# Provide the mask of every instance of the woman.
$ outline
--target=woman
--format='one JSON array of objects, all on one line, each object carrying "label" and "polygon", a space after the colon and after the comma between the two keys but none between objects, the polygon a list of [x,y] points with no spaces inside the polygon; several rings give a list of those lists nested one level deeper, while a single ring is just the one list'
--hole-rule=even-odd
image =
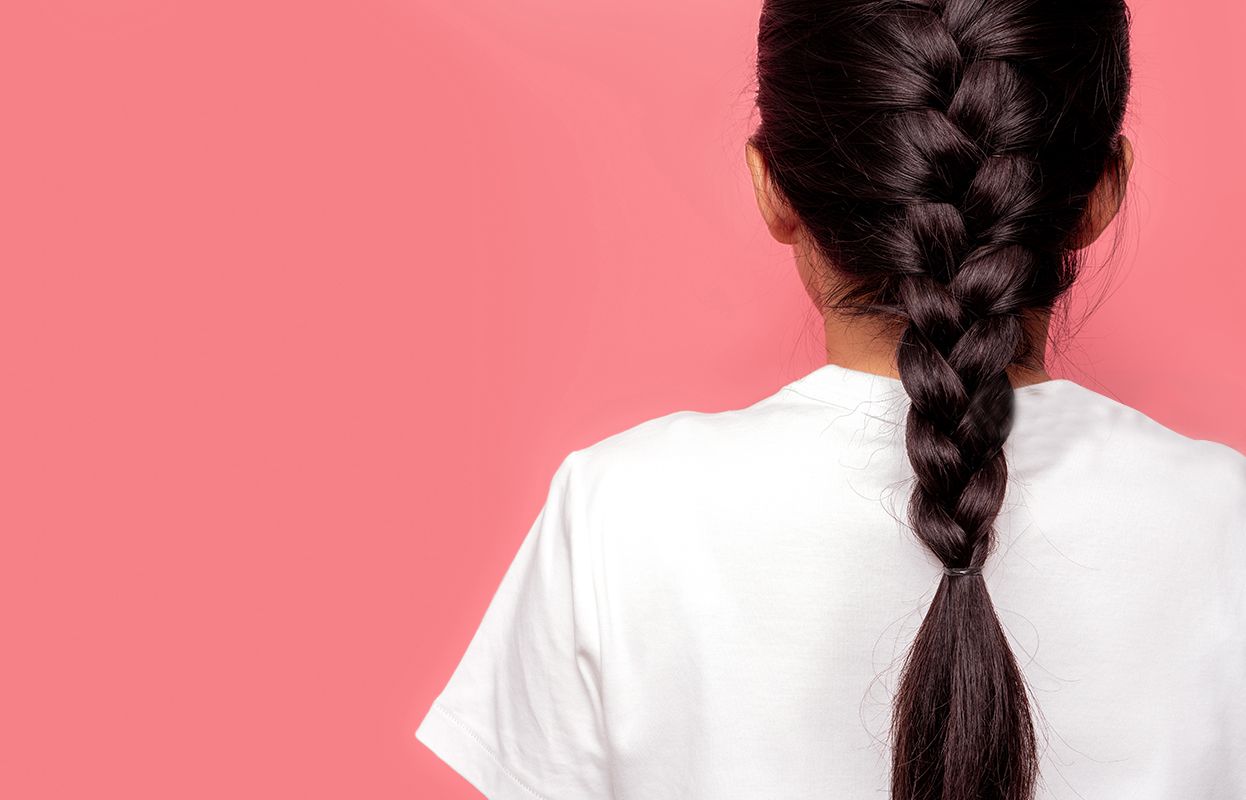
[{"label": "woman", "polygon": [[461,662],[417,731],[418,738],[491,799],[572,798],[871,798],[961,800],[1246,798],[1246,457],[1224,444],[1184,437],[1125,405],[1043,369],[1048,319],[1077,278],[1080,250],[1097,238],[1121,207],[1133,152],[1120,132],[1130,81],[1127,8],[1121,0],[768,0],[757,39],[760,124],[745,149],[763,219],[775,238],[793,247],[804,283],[825,317],[827,363],[746,408],[714,414],[679,410],[570,453],[553,476],[548,497]]}]

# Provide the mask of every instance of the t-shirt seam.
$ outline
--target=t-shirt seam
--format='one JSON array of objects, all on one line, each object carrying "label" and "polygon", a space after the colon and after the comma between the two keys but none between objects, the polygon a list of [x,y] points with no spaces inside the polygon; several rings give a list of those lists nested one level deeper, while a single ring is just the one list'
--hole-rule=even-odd
[{"label": "t-shirt seam", "polygon": [[494,762],[503,773],[520,788],[538,800],[547,800],[544,796],[532,788],[514,773],[507,766],[489,747],[484,741],[452,712],[438,701],[434,701],[432,708],[442,715],[455,726],[468,736],[470,740]]},{"label": "t-shirt seam", "polygon": [[[590,569],[591,582],[593,633],[594,643],[592,656],[599,676],[603,675],[605,670],[604,639],[601,622],[603,605],[602,598],[604,575],[599,573],[594,569]],[[571,541],[572,557],[582,549],[576,544],[582,544],[587,549],[590,566],[605,564],[601,549],[605,546],[596,538],[596,531],[583,529],[588,525],[582,525],[580,531],[583,541],[579,543]],[[565,460],[571,473],[565,478],[563,502],[564,507],[574,515],[577,509],[570,484],[576,468],[573,461],[577,459],[582,451],[578,449],[570,452]],[[601,687],[602,677],[593,683],[592,691],[595,715],[600,725],[604,728],[604,712],[602,706]],[[578,517],[583,520],[589,519],[585,508]],[[571,573],[574,577],[574,565]],[[581,562],[585,556],[580,555]]]}]

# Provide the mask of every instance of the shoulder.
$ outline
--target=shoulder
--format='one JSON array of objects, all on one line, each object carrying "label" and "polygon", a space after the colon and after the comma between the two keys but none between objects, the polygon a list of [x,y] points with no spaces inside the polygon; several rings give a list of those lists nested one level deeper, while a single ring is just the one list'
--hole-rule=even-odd
[{"label": "shoulder", "polygon": [[628,484],[634,486],[662,481],[702,462],[708,453],[721,447],[739,421],[739,411],[704,412],[684,409],[648,419],[608,435],[574,451],[568,456],[581,480],[599,485],[604,482]]},{"label": "shoulder", "polygon": [[1246,517],[1246,455],[1224,442],[1188,436],[1161,422],[1139,409],[1077,383],[1074,390],[1079,401],[1065,410],[1078,418],[1064,420],[1071,425],[1083,427],[1086,435],[1078,437],[1081,460],[1087,470],[1099,470],[1119,488],[1145,489],[1156,500],[1178,497],[1186,501],[1199,500]]},{"label": "shoulder", "polygon": [[634,501],[639,498],[658,500],[664,496],[687,496],[700,488],[724,490],[732,483],[732,478],[775,451],[792,419],[780,410],[782,395],[775,394],[746,407],[717,411],[678,410],[644,420],[571,452],[567,458],[583,490],[596,505],[608,500]]},{"label": "shoulder", "polygon": [[1096,410],[1104,429],[1105,442],[1110,445],[1114,444],[1129,455],[1144,456],[1165,462],[1168,468],[1179,466],[1203,469],[1209,477],[1219,475],[1230,482],[1237,481],[1246,490],[1246,455],[1226,443],[1217,440],[1197,438],[1181,433],[1135,407],[1085,387],[1080,387]]}]

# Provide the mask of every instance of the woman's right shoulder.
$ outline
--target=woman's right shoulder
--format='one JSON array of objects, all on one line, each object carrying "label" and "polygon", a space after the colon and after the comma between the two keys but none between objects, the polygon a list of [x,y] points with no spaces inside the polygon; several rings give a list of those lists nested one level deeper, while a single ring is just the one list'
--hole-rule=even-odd
[{"label": "woman's right shoulder", "polygon": [[1134,406],[1077,383],[1088,425],[1094,427],[1091,443],[1103,459],[1112,461],[1112,473],[1127,481],[1131,476],[1151,486],[1157,494],[1165,495],[1171,492],[1201,497],[1216,505],[1226,504],[1246,521],[1246,454],[1222,440],[1189,435]]}]

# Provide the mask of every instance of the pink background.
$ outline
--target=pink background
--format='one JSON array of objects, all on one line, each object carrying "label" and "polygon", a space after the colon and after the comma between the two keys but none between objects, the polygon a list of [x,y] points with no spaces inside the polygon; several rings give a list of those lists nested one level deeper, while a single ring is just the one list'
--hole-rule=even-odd
[{"label": "pink background", "polygon": [[[785,250],[769,239],[754,208],[741,148],[752,124],[750,70],[759,2],[429,0],[280,0],[8,2],[0,13],[0,372],[3,376],[0,471],[0,795],[9,798],[466,798],[478,796],[411,736],[461,654],[564,454],[650,417],[683,408],[718,410],[749,403],[819,363],[820,332]],[[1099,307],[1053,369],[1135,406],[1181,432],[1246,448],[1241,194],[1246,7],[1235,1],[1135,2],[1137,83],[1129,127],[1139,158],[1117,259],[1082,291],[1082,307]]]}]

